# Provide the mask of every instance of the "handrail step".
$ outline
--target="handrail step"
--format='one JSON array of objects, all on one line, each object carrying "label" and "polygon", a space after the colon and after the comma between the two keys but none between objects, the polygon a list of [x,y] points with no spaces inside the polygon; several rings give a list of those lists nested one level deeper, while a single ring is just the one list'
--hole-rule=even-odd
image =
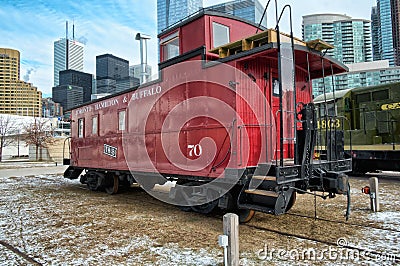
[{"label": "handrail step", "polygon": [[277,192],[264,190],[260,190],[254,189],[256,190],[245,190],[245,193],[258,195],[270,197],[274,197],[276,198],[280,195]]},{"label": "handrail step", "polygon": [[275,181],[276,183],[276,179],[277,180],[275,176],[253,176],[252,178],[254,179],[266,181]]}]

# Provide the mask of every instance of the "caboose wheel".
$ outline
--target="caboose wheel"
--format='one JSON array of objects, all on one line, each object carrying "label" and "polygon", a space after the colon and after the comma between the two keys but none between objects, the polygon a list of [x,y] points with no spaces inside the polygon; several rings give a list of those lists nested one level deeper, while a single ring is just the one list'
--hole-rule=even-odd
[{"label": "caboose wheel", "polygon": [[110,195],[118,193],[119,183],[119,179],[117,175],[113,175],[113,176],[106,177],[108,178],[109,185],[105,187],[105,191]]},{"label": "caboose wheel", "polygon": [[[175,196],[177,200],[181,201],[183,204],[179,208],[183,211],[189,211],[191,210],[198,213],[204,214],[208,214],[214,211],[218,205],[218,192],[211,189],[202,190],[198,190],[191,187],[201,186],[202,184],[201,182],[197,182],[191,181],[187,182],[181,181],[179,185],[184,186],[179,189]],[[199,202],[200,204],[195,205]]]},{"label": "caboose wheel", "polygon": [[255,215],[255,211],[253,210],[243,209],[239,209],[236,213],[239,217],[239,223],[246,223],[250,221],[253,217]]},{"label": "caboose wheel", "polygon": [[191,207],[193,210],[194,211],[198,213],[207,214],[211,213],[217,206],[218,204],[218,200],[215,200],[208,203],[200,205],[192,206]]}]

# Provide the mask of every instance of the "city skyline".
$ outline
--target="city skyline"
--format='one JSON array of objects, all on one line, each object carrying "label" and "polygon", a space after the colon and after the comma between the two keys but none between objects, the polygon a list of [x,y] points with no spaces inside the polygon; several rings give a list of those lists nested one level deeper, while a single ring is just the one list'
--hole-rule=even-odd
[{"label": "city skyline", "polygon": [[[84,72],[95,74],[96,56],[107,53],[123,58],[129,61],[131,65],[139,64],[140,60],[139,49],[139,42],[134,39],[137,32],[149,34],[152,38],[149,42],[149,51],[157,51],[157,22],[156,1],[147,1],[145,5],[141,2],[135,0],[131,1],[85,1],[81,2],[49,1],[43,1],[39,3],[19,0],[12,1],[8,0],[2,0],[2,7],[0,11],[1,35],[0,47],[15,49],[21,51],[21,79],[28,81],[42,91],[44,97],[51,96],[51,91],[53,84],[53,42],[65,36],[65,21],[73,22],[75,26],[75,35],[77,40],[85,44],[84,65]],[[319,13],[330,13],[347,14],[355,18],[370,19],[372,6],[377,5],[375,0],[349,1],[339,0],[334,2],[311,0],[306,7],[298,1],[290,0],[279,3],[280,8],[285,4],[291,4],[293,11],[293,29],[296,36],[301,38],[301,21],[303,15]],[[154,69],[153,73],[157,72],[157,53],[149,53],[149,63]],[[227,1],[218,1],[204,0],[204,7],[221,3]],[[268,26],[273,27],[272,9],[270,15]],[[260,0],[261,4],[265,5],[268,0]],[[282,26],[282,30],[288,32],[288,27]]]}]

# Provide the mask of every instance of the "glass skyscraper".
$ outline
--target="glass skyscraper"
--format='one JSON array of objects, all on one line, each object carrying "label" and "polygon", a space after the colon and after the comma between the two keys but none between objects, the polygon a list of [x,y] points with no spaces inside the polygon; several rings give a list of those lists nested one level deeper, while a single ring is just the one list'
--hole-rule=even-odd
[{"label": "glass skyscraper", "polygon": [[385,59],[389,60],[389,63],[392,67],[395,63],[395,58],[393,38],[392,23],[392,17],[391,0],[377,0],[377,8],[379,16],[379,27],[378,31],[380,43],[379,44],[379,49],[380,59],[385,61]]},{"label": "glass skyscraper", "polygon": [[[389,60],[391,66],[395,65],[400,66],[400,0],[377,0],[377,7],[373,7],[371,17],[373,18],[375,16],[379,23],[373,26],[373,32],[376,32],[375,37],[373,34],[373,41],[379,44],[377,48],[374,47],[374,58],[381,59],[381,60],[385,59]],[[376,16],[374,13],[374,9],[376,9]]]},{"label": "glass skyscraper", "polygon": [[[224,13],[242,18],[250,21],[257,24],[260,23],[261,18],[264,11],[264,8],[258,0],[237,0],[228,2],[208,7],[205,9],[219,12]],[[267,20],[266,15],[260,25],[267,26]]]},{"label": "glass skyscraper", "polygon": [[65,38],[60,39],[54,42],[54,86],[59,86],[59,71],[71,69],[79,71],[83,71],[84,53],[84,45],[78,41]]},{"label": "glass skyscraper", "polygon": [[163,30],[179,21],[184,18],[198,11],[203,8],[203,0],[157,0],[157,3],[158,33],[161,33]]},{"label": "glass skyscraper", "polygon": [[377,7],[376,6],[371,8],[371,22],[372,20],[371,27],[372,39],[373,55],[373,59],[374,61],[381,60],[380,43],[379,37],[380,31],[380,26],[379,28],[380,23],[379,19],[379,15]]}]

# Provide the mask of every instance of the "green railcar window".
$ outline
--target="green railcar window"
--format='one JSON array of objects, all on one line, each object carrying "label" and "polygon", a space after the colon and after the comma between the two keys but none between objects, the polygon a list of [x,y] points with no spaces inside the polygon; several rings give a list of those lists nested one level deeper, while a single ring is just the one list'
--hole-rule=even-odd
[{"label": "green railcar window", "polygon": [[381,91],[376,91],[372,92],[372,95],[373,101],[376,101],[389,99],[389,90],[379,90]]},{"label": "green railcar window", "polygon": [[358,103],[367,102],[371,101],[371,95],[369,91],[368,93],[366,93],[360,94],[356,96],[357,100]]}]

